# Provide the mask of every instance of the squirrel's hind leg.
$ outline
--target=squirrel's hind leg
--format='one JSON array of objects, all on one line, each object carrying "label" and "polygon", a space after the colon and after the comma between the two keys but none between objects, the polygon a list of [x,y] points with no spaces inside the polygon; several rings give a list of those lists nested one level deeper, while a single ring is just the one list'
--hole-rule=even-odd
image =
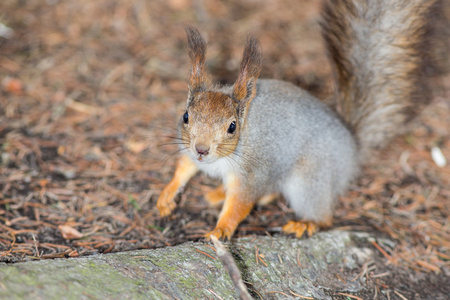
[{"label": "squirrel's hind leg", "polygon": [[[319,228],[329,227],[332,223],[333,201],[334,196],[332,192],[329,174],[324,173],[320,174],[320,171],[327,171],[323,169],[308,169],[300,167],[294,171],[283,183],[281,189],[283,195],[289,204],[294,210],[300,221],[289,221],[281,230],[288,234],[294,233],[298,239],[302,237],[306,231],[309,236],[317,232]],[[309,172],[313,170],[316,172]]]}]

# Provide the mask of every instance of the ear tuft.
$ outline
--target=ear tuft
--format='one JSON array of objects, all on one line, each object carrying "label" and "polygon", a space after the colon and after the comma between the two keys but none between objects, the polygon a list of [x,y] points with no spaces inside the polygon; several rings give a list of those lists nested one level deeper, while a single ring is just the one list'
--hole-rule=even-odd
[{"label": "ear tuft", "polygon": [[260,44],[258,40],[254,37],[250,36],[247,40],[246,47],[245,47],[238,77],[234,85],[233,92],[233,99],[238,102],[246,100],[247,101],[251,101],[256,94],[256,82],[259,76],[261,70],[262,60],[262,52]]},{"label": "ear tuft", "polygon": [[206,70],[205,64],[206,54],[206,44],[205,40],[202,35],[198,29],[192,26],[186,26],[185,29],[187,35],[188,47],[188,54],[190,58],[191,64],[190,76],[189,81],[189,98],[191,98],[194,94],[198,92],[205,91],[207,87],[208,80],[208,76]]}]

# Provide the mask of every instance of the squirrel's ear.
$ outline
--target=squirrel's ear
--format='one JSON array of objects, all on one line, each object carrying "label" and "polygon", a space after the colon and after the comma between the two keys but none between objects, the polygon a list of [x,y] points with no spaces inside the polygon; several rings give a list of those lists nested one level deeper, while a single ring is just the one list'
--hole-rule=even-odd
[{"label": "squirrel's ear", "polygon": [[245,102],[247,107],[251,100],[255,97],[256,93],[256,82],[259,76],[261,70],[262,58],[262,52],[260,44],[258,40],[253,37],[249,37],[244,51],[239,74],[233,88],[233,99],[237,102]]},{"label": "squirrel's ear", "polygon": [[194,94],[199,92],[206,91],[208,83],[208,78],[205,65],[206,49],[206,44],[205,40],[202,35],[197,28],[190,26],[186,26],[185,29],[187,35],[188,47],[188,53],[190,58],[191,64],[189,83],[189,92],[188,101],[192,98]]}]

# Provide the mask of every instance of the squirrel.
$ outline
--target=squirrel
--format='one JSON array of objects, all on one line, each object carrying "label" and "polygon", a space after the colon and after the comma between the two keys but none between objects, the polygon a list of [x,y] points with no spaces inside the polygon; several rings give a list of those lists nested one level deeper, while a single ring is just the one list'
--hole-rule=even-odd
[{"label": "squirrel", "polygon": [[392,137],[403,132],[406,124],[430,99],[423,70],[426,63],[425,46],[429,13],[435,0],[324,0],[321,25],[323,38],[333,65],[336,78],[336,111],[297,86],[280,80],[258,79],[262,62],[262,51],[259,41],[252,36],[247,39],[237,80],[230,86],[211,85],[205,64],[206,42],[199,30],[191,26],[186,27],[189,59],[191,63],[186,110],[180,118],[178,129],[181,156],[178,161],[173,178],[161,193],[157,201],[157,207],[161,216],[168,216],[176,206],[175,199],[179,192],[198,171],[222,179],[223,184],[206,195],[206,200],[212,205],[223,204],[215,229],[205,235],[208,240],[211,236],[230,239],[240,222],[246,218],[256,203],[265,204],[282,195],[294,210],[299,220],[289,221],[281,230],[300,238],[306,233],[312,236],[319,228],[332,226],[333,211],[337,197],[346,191],[350,182],[356,178],[364,161],[377,149],[386,145]]}]

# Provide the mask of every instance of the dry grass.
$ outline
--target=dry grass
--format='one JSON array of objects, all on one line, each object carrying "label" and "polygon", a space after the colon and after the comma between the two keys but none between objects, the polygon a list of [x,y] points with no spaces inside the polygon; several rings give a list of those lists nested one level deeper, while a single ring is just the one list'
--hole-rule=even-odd
[{"label": "dry grass", "polygon": [[[246,35],[251,32],[260,38],[264,51],[263,77],[280,78],[300,85],[321,98],[329,97],[332,87],[331,72],[319,34],[318,22],[320,6],[316,1],[265,1],[263,6],[252,0],[227,2],[192,0],[149,1],[139,0],[21,1],[3,0],[0,5],[0,22],[13,29],[15,35],[8,39],[0,38],[0,142],[1,146],[0,197],[0,259],[5,261],[74,256],[142,248],[162,247],[200,238],[214,226],[218,210],[207,207],[201,196],[214,182],[202,176],[196,178],[181,197],[179,209],[168,219],[159,218],[155,205],[158,194],[173,172],[176,146],[170,144],[175,122],[183,108],[187,89],[187,56],[185,52],[183,23],[195,24],[206,32],[209,42],[207,66],[218,82],[234,81]],[[365,168],[364,174],[340,202],[336,214],[336,226],[354,230],[369,230],[386,234],[397,241],[397,245],[378,245],[390,258],[388,262],[427,272],[449,271],[450,247],[450,166],[437,167],[430,155],[432,146],[438,146],[450,161],[450,77],[448,72],[437,77],[434,85],[435,99],[412,128],[411,133],[396,140]],[[280,201],[257,210],[240,226],[237,236],[252,234],[278,234],[279,228],[294,214]]]}]

